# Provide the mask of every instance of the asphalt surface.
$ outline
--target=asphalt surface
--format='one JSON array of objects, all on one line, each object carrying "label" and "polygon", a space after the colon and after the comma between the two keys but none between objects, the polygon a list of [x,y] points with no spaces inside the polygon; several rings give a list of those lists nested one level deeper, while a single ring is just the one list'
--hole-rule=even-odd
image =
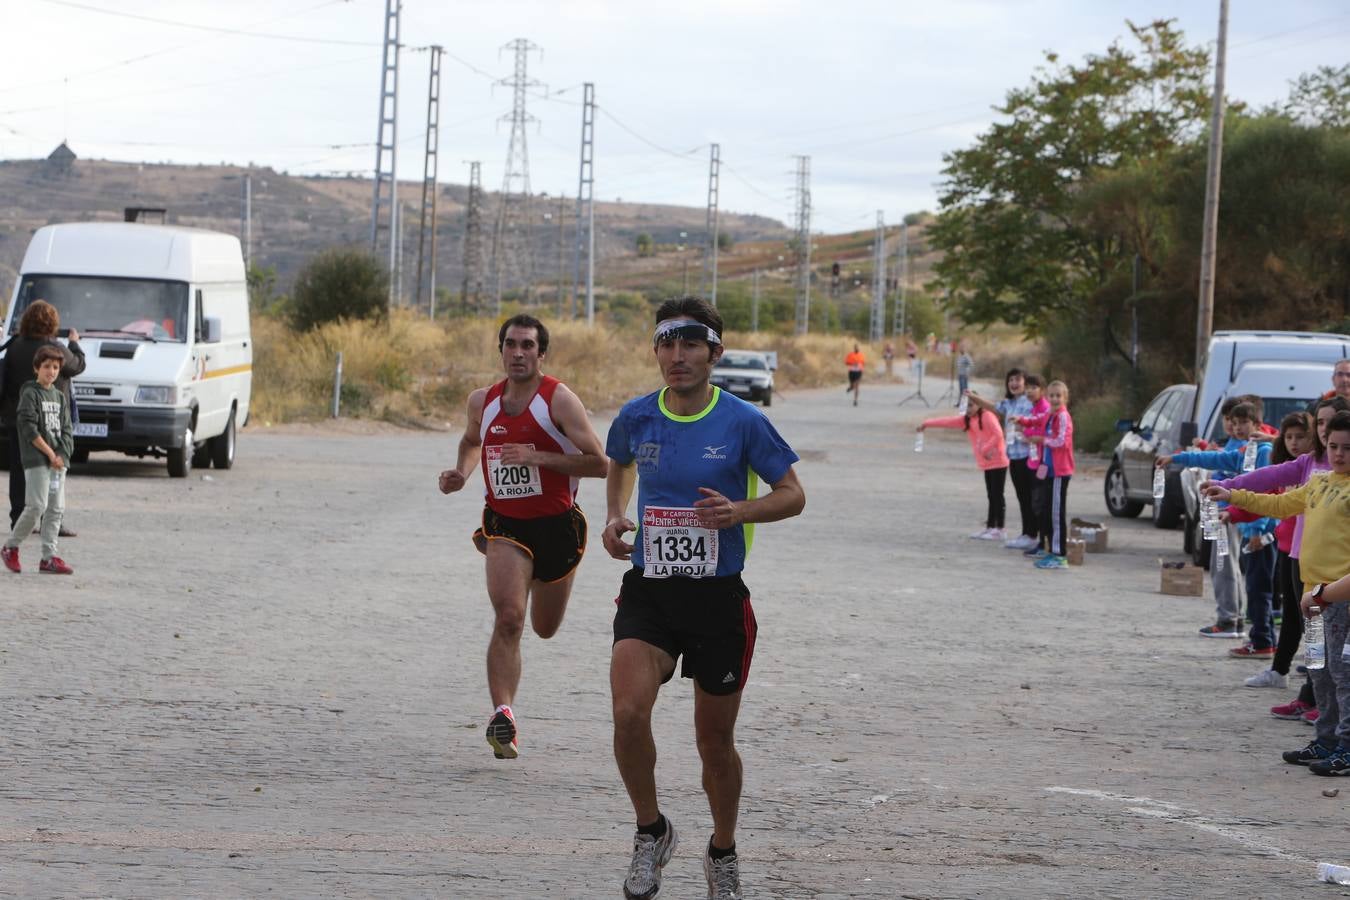
[{"label": "asphalt surface", "polygon": [[[26,573],[0,579],[0,897],[619,897],[634,823],[611,756],[607,677],[613,603],[623,566],[602,551],[603,483],[587,480],[580,496],[593,533],[563,629],[549,642],[526,633],[520,701],[521,759],[497,762],[482,737],[489,707],[482,662],[491,620],[478,556],[467,539],[482,509],[473,495],[440,496],[435,474],[452,461],[456,435],[305,429],[240,433],[237,467],[170,481],[162,465],[98,456],[70,479],[67,504],[79,537],[62,544],[74,577],[37,575],[37,541],[25,544]],[[1306,897],[1346,893],[1314,882],[1316,861],[1350,862],[1342,838],[1349,795],[1322,796],[1341,784],[1283,764],[1277,754],[1307,742],[1311,729],[1265,715],[1294,692],[1243,688],[1260,663],[1223,658],[1230,642],[1198,639],[1213,602],[1158,594],[1158,558],[1179,558],[1180,532],[1158,532],[1145,520],[1111,520],[1110,550],[1065,573],[1038,573],[1015,552],[965,537],[983,518],[983,484],[960,433],[930,433],[924,454],[913,454],[912,429],[925,410],[897,404],[909,388],[866,384],[856,409],[839,389],[780,393],[768,413],[798,451],[808,507],[801,518],[759,528],[746,574],[762,629],[737,734],[747,776],[738,838],[746,897]],[[699,855],[711,828],[692,737],[692,688],[678,679],[664,688],[656,712],[661,806],[683,834],[662,897],[704,897]],[[1075,476],[1068,496],[1072,515],[1103,518],[1100,469]]]}]

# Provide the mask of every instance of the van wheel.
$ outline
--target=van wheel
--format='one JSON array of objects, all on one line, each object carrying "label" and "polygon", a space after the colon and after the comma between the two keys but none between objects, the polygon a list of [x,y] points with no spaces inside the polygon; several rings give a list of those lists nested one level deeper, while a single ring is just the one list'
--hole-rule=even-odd
[{"label": "van wheel", "polygon": [[194,448],[191,459],[191,467],[194,469],[204,469],[210,467],[211,459],[209,448],[207,444],[201,444]]},{"label": "van wheel", "polygon": [[1160,500],[1154,500],[1152,517],[1155,527],[1162,529],[1174,529],[1181,523],[1185,511],[1184,502],[1181,497],[1182,489],[1179,478],[1179,473],[1168,473],[1165,477],[1164,497]]},{"label": "van wheel", "polygon": [[167,466],[170,477],[177,478],[186,477],[192,468],[194,453],[193,432],[189,426],[184,432],[182,446],[178,448],[169,448],[167,455]]},{"label": "van wheel", "polygon": [[766,389],[763,394],[762,399],[762,405],[765,407],[770,407],[772,402],[772,389]]},{"label": "van wheel", "polygon": [[227,470],[232,468],[235,454],[236,429],[235,422],[235,411],[232,407],[224,433],[208,441],[211,461],[217,470]]}]

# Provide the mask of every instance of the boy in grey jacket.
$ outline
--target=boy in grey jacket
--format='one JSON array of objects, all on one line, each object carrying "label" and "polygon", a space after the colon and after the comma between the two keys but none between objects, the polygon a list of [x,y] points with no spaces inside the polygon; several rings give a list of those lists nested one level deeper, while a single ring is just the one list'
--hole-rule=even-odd
[{"label": "boy in grey jacket", "polygon": [[22,463],[26,480],[25,505],[8,539],[0,550],[0,559],[11,572],[20,573],[19,546],[41,519],[42,560],[38,571],[51,574],[71,574],[74,570],[56,555],[57,541],[64,508],[65,476],[73,448],[73,432],[69,401],[55,385],[63,360],[63,353],[55,346],[42,346],[33,357],[36,381],[25,383],[20,392],[16,413]]}]

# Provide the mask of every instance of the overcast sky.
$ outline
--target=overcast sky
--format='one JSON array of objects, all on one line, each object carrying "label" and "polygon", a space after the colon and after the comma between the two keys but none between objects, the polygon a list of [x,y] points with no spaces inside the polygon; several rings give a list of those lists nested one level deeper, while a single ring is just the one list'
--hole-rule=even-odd
[{"label": "overcast sky", "polygon": [[[1047,49],[1075,62],[1126,33],[1126,22],[1176,17],[1192,43],[1213,42],[1219,1],[909,0],[686,0],[671,4],[608,0],[406,0],[403,7],[398,172],[404,180],[421,180],[427,104],[428,44],[443,45],[439,180],[465,184],[468,160],[482,160],[485,187],[501,187],[510,128],[497,120],[511,111],[512,91],[491,81],[511,74],[513,59],[499,47],[525,37],[543,49],[529,56],[529,76],[544,84],[528,99],[528,112],[539,120],[526,133],[533,191],[576,195],[581,82],[594,81],[598,106],[595,167],[597,198],[704,205],[710,142],[719,142],[722,160],[721,208],[791,220],[794,154],[811,155],[814,230],[832,232],[868,227],[880,208],[891,223],[907,212],[935,208],[943,152],[968,145],[988,124],[1008,88],[1026,84]],[[0,0],[0,159],[43,156],[65,137],[81,157],[182,162],[252,162],[297,174],[373,170],[385,0]],[[1343,0],[1231,0],[1228,94],[1257,105],[1285,97],[1290,79],[1319,65],[1343,65],[1350,56],[1350,6]]]}]

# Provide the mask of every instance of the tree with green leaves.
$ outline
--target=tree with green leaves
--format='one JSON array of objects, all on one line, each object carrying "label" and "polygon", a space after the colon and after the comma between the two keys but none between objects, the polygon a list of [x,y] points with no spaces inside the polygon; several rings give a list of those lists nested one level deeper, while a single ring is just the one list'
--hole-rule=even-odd
[{"label": "tree with green leaves", "polygon": [[649,257],[654,254],[655,246],[654,240],[651,234],[646,232],[642,232],[637,235],[635,241],[637,255],[640,257]]},{"label": "tree with green leaves", "polygon": [[1077,308],[1124,265],[1128,267],[1136,248],[1104,237],[1080,219],[1082,195],[1090,181],[1112,171],[1162,160],[1204,130],[1210,100],[1206,85],[1208,54],[1202,47],[1188,47],[1172,20],[1159,20],[1143,26],[1128,23],[1131,45],[1115,42],[1104,54],[1088,56],[1081,64],[1064,64],[1051,52],[1028,86],[1010,91],[998,112],[1003,116],[971,147],[946,154],[939,216],[928,232],[934,247],[943,252],[934,286],[951,292],[953,310],[971,324],[1012,323],[1035,335],[1060,313]]},{"label": "tree with green leaves", "polygon": [[1350,63],[1339,67],[1323,66],[1310,73],[1305,73],[1291,83],[1290,97],[1281,110],[1284,114],[1301,123],[1340,129],[1350,128]]},{"label": "tree with green leaves", "polygon": [[389,286],[388,273],[369,252],[346,248],[334,248],[322,252],[309,261],[297,276],[292,292],[291,317],[293,326],[298,330],[308,330],[327,322],[353,318],[372,319],[385,317]]}]

